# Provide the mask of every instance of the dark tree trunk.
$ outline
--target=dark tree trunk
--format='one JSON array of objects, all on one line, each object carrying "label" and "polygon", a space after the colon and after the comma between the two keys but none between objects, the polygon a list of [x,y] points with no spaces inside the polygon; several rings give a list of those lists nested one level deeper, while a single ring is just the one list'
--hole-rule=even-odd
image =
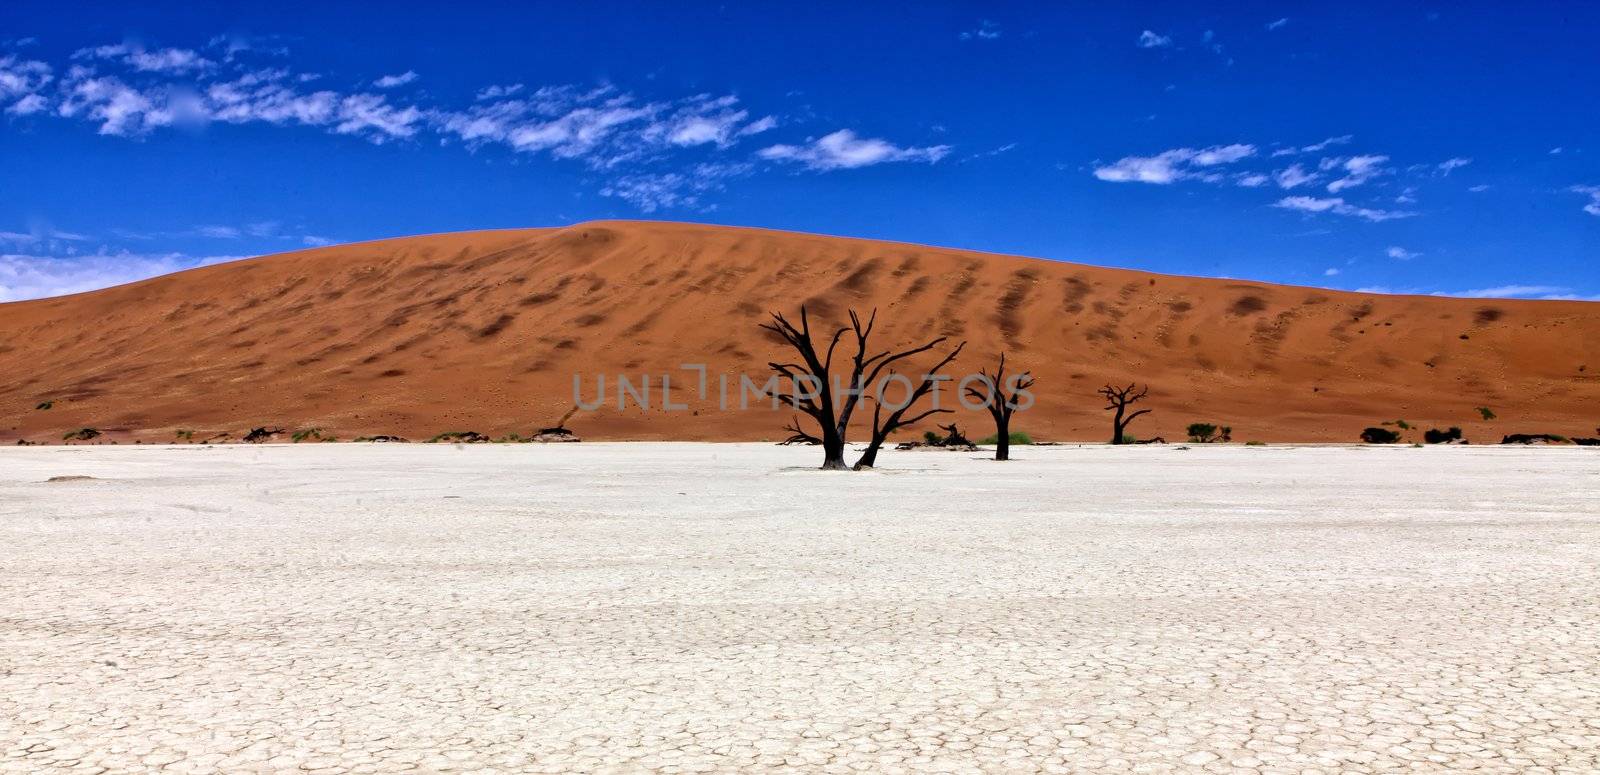
[{"label": "dark tree trunk", "polygon": [[1116,410],[1113,422],[1114,424],[1114,432],[1110,443],[1114,445],[1119,445],[1124,443],[1124,430],[1125,426],[1124,419],[1124,407],[1118,406]]},{"label": "dark tree trunk", "polygon": [[846,464],[844,457],[845,453],[845,440],[831,429],[824,429],[822,442],[825,458],[821,469],[826,470],[850,470],[850,466]]},{"label": "dark tree trunk", "polygon": [[881,446],[881,441],[873,441],[859,458],[855,465],[856,470],[867,468],[874,468],[877,454]]},{"label": "dark tree trunk", "polygon": [[997,438],[995,460],[1000,461],[1009,460],[1009,415],[1003,414],[996,414]]}]

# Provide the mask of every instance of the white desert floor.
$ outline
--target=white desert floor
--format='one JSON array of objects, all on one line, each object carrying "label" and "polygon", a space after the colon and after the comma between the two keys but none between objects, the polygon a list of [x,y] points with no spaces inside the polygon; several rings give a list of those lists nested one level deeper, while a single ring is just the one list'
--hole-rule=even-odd
[{"label": "white desert floor", "polygon": [[1600,767],[1600,450],[1565,448],[1022,447],[1007,465],[960,453],[886,452],[879,473],[815,472],[816,450],[751,445],[589,444],[544,446],[316,445],[257,447],[89,447],[0,449],[0,771],[661,772],[678,771],[1593,772]]}]

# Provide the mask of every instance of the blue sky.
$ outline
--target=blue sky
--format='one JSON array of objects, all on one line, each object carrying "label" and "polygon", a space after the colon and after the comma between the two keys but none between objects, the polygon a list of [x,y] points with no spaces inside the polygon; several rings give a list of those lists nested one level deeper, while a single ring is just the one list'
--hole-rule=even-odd
[{"label": "blue sky", "polygon": [[0,8],[0,301],[77,291],[219,260],[339,242],[464,229],[559,225],[600,218],[663,218],[899,240],[1177,273],[1397,292],[1600,298],[1600,5],[1378,2],[1316,5],[1232,3],[1214,12],[1187,3],[751,4],[708,5],[627,3],[463,4],[446,12],[381,13],[359,4],[84,4],[13,1]]}]

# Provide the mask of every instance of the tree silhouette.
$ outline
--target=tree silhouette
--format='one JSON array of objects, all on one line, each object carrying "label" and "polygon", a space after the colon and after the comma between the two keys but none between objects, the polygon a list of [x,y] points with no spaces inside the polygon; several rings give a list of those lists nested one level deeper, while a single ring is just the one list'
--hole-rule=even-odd
[{"label": "tree silhouette", "polygon": [[[885,351],[869,355],[869,339],[877,319],[875,308],[864,325],[855,310],[850,311],[851,326],[838,328],[830,338],[825,352],[819,354],[806,309],[800,308],[800,325],[796,327],[780,313],[771,313],[772,322],[760,326],[779,337],[800,356],[800,363],[769,362],[769,367],[781,378],[788,378],[793,389],[787,394],[780,389],[769,394],[815,420],[821,429],[818,437],[824,449],[823,470],[847,470],[844,451],[850,421],[869,385],[876,385],[881,374],[896,362],[932,349],[946,340],[940,337],[920,346],[897,352]],[[913,387],[914,398],[910,404],[890,414],[887,423],[880,415],[875,417],[875,446],[870,446],[862,461],[869,468],[882,441],[878,431],[888,425],[882,436],[921,417],[905,420],[904,416],[914,402],[932,388],[932,380],[925,378],[922,385]],[[836,402],[831,387],[836,384],[832,358],[846,332],[853,333],[857,350],[848,365],[848,375],[841,399]],[[953,358],[954,352],[941,365]]]},{"label": "tree silhouette", "polygon": [[1108,384],[1097,392],[1106,398],[1110,404],[1104,408],[1108,411],[1114,410],[1112,445],[1125,443],[1125,429],[1136,418],[1151,411],[1147,409],[1136,410],[1130,414],[1126,412],[1129,406],[1145,398],[1149,391],[1148,385],[1137,392],[1139,386],[1135,383],[1123,388]]},{"label": "tree silhouette", "polygon": [[886,418],[883,413],[885,406],[881,397],[874,396],[873,428],[869,444],[855,465],[856,470],[875,467],[877,454],[891,432],[913,424],[932,415],[953,411],[946,408],[932,408],[909,417],[905,416],[938,384],[934,376],[956,358],[964,346],[963,342],[936,364],[913,389],[902,405],[891,410]]},{"label": "tree silhouette", "polygon": [[1012,414],[1018,407],[1017,396],[1032,386],[1035,381],[1027,371],[1013,377],[1009,395],[1007,391],[1005,354],[1001,353],[995,374],[991,375],[981,369],[979,373],[988,388],[987,393],[980,393],[975,387],[967,386],[967,395],[984,402],[984,407],[990,414],[994,421],[996,429],[996,448],[995,461],[1009,460],[1009,426]]}]

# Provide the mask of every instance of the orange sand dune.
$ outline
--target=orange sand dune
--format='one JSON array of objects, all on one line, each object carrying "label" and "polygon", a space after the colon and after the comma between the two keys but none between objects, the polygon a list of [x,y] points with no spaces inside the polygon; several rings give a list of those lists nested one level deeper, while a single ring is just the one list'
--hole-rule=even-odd
[{"label": "orange sand dune", "polygon": [[[238,436],[253,426],[319,427],[341,438],[384,433],[419,439],[444,431],[470,430],[496,436],[552,424],[572,403],[573,373],[583,373],[591,397],[595,374],[651,374],[658,402],[660,373],[670,372],[683,411],[616,409],[614,389],[608,406],[567,423],[587,439],[749,440],[781,437],[789,411],[721,411],[689,390],[698,379],[678,364],[705,363],[711,375],[765,374],[765,361],[782,354],[759,326],[770,309],[792,313],[805,301],[816,319],[841,322],[847,309],[879,308],[880,345],[902,345],[941,335],[969,342],[956,367],[976,371],[1003,350],[1038,376],[1037,405],[1013,423],[1036,438],[1099,441],[1110,434],[1097,389],[1103,382],[1149,382],[1153,412],[1129,430],[1178,440],[1186,423],[1203,420],[1233,426],[1236,441],[1353,441],[1364,426],[1400,417],[1423,426],[1461,425],[1478,442],[1515,430],[1591,436],[1600,421],[1600,304],[1381,296],[1226,280],[1187,278],[922,246],[747,229],[653,222],[600,222],[565,228],[447,234],[323,248],[213,266],[75,296],[0,305],[0,440],[59,441],[65,431],[88,426],[118,440],[171,441],[179,428]],[[978,434],[988,433],[986,415],[962,410],[955,419]],[[1482,423],[1477,406],[1491,406],[1501,419]]]}]

